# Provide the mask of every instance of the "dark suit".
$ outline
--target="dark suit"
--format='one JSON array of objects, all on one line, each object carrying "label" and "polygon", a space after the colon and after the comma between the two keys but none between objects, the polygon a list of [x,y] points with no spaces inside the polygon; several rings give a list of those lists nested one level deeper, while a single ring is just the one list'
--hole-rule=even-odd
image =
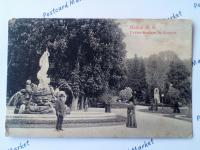
[{"label": "dark suit", "polygon": [[61,100],[57,99],[59,100],[56,100],[55,106],[57,119],[56,125],[56,129],[59,130],[61,130],[62,129],[63,119],[66,113],[66,109],[65,102],[64,104]]}]

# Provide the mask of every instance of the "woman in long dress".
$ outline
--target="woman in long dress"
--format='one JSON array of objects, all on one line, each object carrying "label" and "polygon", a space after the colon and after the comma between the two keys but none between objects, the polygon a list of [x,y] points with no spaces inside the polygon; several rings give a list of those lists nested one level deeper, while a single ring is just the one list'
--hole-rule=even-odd
[{"label": "woman in long dress", "polygon": [[131,101],[130,100],[127,108],[127,116],[126,127],[133,128],[137,128],[136,118],[135,113],[135,106],[133,102]]}]

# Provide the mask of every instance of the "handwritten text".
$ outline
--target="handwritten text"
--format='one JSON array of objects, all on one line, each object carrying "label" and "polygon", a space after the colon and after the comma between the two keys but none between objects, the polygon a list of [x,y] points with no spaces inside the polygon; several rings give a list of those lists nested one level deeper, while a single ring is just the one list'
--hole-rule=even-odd
[{"label": "handwritten text", "polygon": [[197,117],[197,121],[200,121],[200,114],[198,114]]},{"label": "handwritten text", "polygon": [[147,148],[152,145],[154,144],[154,142],[152,138],[151,140],[147,141],[143,141],[145,142],[141,145],[132,147],[131,149],[127,149],[130,150],[143,150],[141,149]]},{"label": "handwritten text", "polygon": [[58,7],[54,8],[49,11],[45,12],[43,12],[43,16],[44,18],[49,17],[63,10],[64,9],[71,7],[72,5],[76,5],[75,4],[80,2],[82,0],[70,0],[68,1],[67,1],[62,5]]},{"label": "handwritten text", "polygon": [[7,149],[9,150],[21,150],[27,148],[29,146],[30,146],[29,140],[25,141],[27,142],[21,143],[20,141],[20,144],[18,146]]},{"label": "handwritten text", "polygon": [[194,8],[200,8],[200,3],[194,3]]},{"label": "handwritten text", "polygon": [[196,65],[200,64],[200,59],[196,60],[193,60],[192,62],[192,66],[196,66]]},{"label": "handwritten text", "polygon": [[167,18],[172,20],[175,19],[182,17],[182,12],[180,11],[177,13],[173,13],[171,17]]}]

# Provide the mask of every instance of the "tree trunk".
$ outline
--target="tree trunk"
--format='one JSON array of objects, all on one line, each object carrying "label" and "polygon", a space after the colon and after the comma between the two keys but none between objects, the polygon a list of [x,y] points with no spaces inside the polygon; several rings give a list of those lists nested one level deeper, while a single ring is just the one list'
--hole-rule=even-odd
[{"label": "tree trunk", "polygon": [[187,116],[191,118],[192,116],[192,104],[190,100],[188,107],[188,112]]},{"label": "tree trunk", "polygon": [[84,96],[81,96],[81,101],[80,105],[81,105],[80,109],[83,110],[84,108]]},{"label": "tree trunk", "polygon": [[89,106],[88,103],[88,97],[86,97],[84,104],[84,111],[87,112]]},{"label": "tree trunk", "polygon": [[72,101],[72,108],[71,106],[72,111],[78,110],[77,109],[79,97],[77,96],[78,97],[74,97]]}]

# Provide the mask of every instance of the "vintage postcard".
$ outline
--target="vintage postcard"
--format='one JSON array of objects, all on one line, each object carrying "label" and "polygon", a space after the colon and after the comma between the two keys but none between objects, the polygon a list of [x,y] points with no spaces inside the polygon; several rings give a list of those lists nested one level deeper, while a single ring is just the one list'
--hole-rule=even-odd
[{"label": "vintage postcard", "polygon": [[192,22],[188,20],[120,19],[10,19],[8,25],[8,51],[7,74],[6,120],[5,125],[7,136],[50,137],[115,137],[119,138],[130,137],[149,137],[188,138],[192,137],[192,64]]}]

